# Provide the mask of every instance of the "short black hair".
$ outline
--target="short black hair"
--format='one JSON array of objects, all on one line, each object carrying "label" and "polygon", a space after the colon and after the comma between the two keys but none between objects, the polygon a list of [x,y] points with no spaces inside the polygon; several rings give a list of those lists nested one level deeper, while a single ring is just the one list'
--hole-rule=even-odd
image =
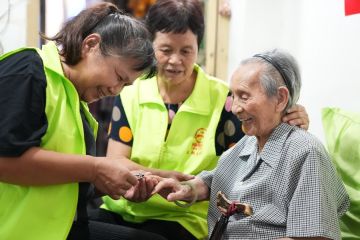
[{"label": "short black hair", "polygon": [[204,18],[203,11],[201,3],[197,0],[159,0],[150,8],[146,17],[146,24],[154,40],[156,32],[170,33],[169,32],[175,33],[185,33],[189,28],[197,37],[197,42],[199,47],[204,35]]}]

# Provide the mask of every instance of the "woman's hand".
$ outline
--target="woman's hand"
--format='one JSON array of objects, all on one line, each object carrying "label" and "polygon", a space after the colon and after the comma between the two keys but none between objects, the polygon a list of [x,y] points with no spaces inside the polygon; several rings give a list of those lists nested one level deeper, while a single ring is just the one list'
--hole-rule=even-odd
[{"label": "woman's hand", "polygon": [[120,161],[116,159],[112,159],[104,157],[96,157],[95,164],[93,172],[92,182],[98,190],[114,199],[118,199],[126,193],[129,189],[137,184],[138,180],[127,168],[123,167]]},{"label": "woman's hand", "polygon": [[186,201],[190,201],[194,198],[192,188],[187,185],[182,184],[178,181],[176,179],[170,178],[165,178],[161,180],[160,180],[158,184],[157,184],[152,192],[152,194],[156,194],[157,193],[169,201],[176,201],[181,200]]},{"label": "woman's hand", "polygon": [[175,179],[179,181],[186,181],[190,180],[194,178],[194,176],[192,175],[187,174],[176,171],[162,170],[158,170],[158,169],[154,171],[153,170],[153,174],[157,175],[163,178],[171,178]]},{"label": "woman's hand", "polygon": [[[153,175],[152,175],[148,172],[146,172],[140,171],[143,176],[143,177],[138,178],[138,183],[127,191],[124,196],[127,200],[134,202],[142,202],[147,200],[152,196],[152,192],[160,180],[160,177]],[[139,171],[132,171],[133,174],[139,173]]]},{"label": "woman's hand", "polygon": [[300,127],[306,130],[308,130],[309,126],[309,120],[308,115],[305,108],[301,105],[298,104],[294,106],[287,110],[287,113],[282,119],[283,122],[286,122],[291,125],[295,125]]}]

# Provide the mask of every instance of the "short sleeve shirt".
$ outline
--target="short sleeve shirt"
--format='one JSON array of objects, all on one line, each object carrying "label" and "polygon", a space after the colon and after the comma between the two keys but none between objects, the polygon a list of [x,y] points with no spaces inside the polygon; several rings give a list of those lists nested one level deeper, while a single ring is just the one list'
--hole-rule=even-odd
[{"label": "short sleeve shirt", "polygon": [[273,132],[261,152],[259,154],[256,137],[246,136],[233,147],[223,154],[219,161],[218,165],[213,171],[203,171],[198,176],[211,188],[209,211],[208,215],[209,233],[211,233],[220,214],[216,206],[216,192],[221,191],[231,200],[235,200],[252,205],[254,215],[248,216],[239,213],[230,217],[225,234],[225,239],[272,239],[284,237],[326,237],[332,239],[340,239],[339,218],[347,209],[349,205],[349,199],[344,187],[333,166],[326,151],[320,142],[308,132],[282,122]]},{"label": "short sleeve shirt", "polygon": [[42,136],[46,133],[47,127],[47,122],[45,112],[45,98],[46,80],[42,61],[39,55],[33,50],[25,50],[10,56],[0,61],[0,111],[2,116],[0,118],[0,156],[14,157],[19,156],[29,148],[35,146],[40,146]]}]

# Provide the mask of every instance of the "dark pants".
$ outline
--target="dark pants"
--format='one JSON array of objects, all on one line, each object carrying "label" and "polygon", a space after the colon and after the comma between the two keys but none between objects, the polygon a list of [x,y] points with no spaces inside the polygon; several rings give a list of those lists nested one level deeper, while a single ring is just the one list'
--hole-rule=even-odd
[{"label": "dark pants", "polygon": [[74,222],[67,240],[138,240],[142,239],[161,240],[166,240],[166,238],[156,234],[149,232],[133,228],[112,224],[94,221],[89,221],[87,222]]},{"label": "dark pants", "polygon": [[[129,229],[133,229],[134,231],[138,231],[145,232],[149,234],[153,234],[160,235],[165,238],[169,240],[195,240],[197,239],[180,224],[176,222],[159,220],[149,220],[145,222],[141,223],[135,223],[127,222],[122,219],[121,215],[119,215],[104,209],[97,209],[89,211],[89,217],[93,222],[96,221],[104,223],[112,224]],[[155,239],[157,238],[146,237],[144,238],[137,238],[140,239]],[[134,239],[132,238],[126,238],[129,239]]]}]

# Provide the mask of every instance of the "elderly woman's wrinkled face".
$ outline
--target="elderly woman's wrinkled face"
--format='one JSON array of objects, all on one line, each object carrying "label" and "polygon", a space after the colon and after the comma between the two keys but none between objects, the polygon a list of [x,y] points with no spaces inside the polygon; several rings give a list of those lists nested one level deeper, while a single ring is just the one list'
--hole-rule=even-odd
[{"label": "elderly woman's wrinkled face", "polygon": [[280,113],[277,108],[277,97],[268,97],[265,92],[265,91],[260,82],[260,76],[262,68],[262,65],[258,63],[247,63],[249,64],[242,65],[234,74],[232,78],[230,87],[233,95],[233,99],[232,112],[242,121],[242,129],[246,135],[256,136],[260,141],[264,140],[266,142],[272,131],[281,121]]},{"label": "elderly woman's wrinkled face", "polygon": [[188,30],[184,33],[168,33],[156,32],[155,37],[153,44],[157,61],[158,75],[162,81],[171,82],[171,84],[176,84],[186,80],[190,78],[193,72],[193,66],[197,59],[198,50],[197,39],[196,35],[190,30]]}]

